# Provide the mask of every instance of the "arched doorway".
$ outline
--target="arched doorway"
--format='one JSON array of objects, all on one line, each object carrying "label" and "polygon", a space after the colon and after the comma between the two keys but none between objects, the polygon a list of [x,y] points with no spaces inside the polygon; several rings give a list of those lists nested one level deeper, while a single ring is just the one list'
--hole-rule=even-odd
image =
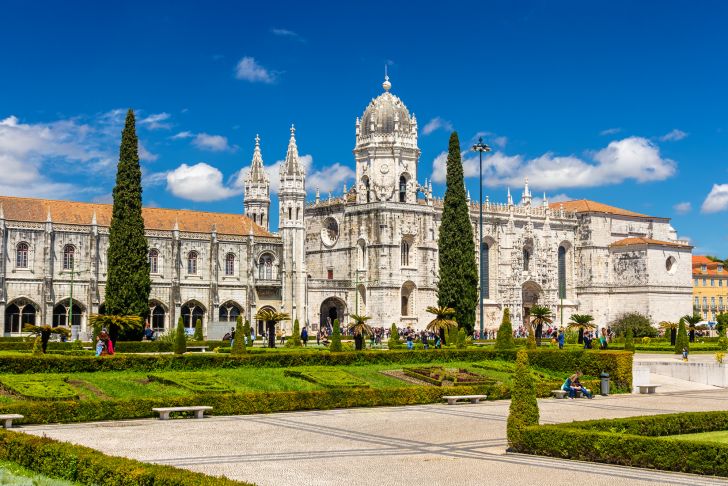
[{"label": "arched doorway", "polygon": [[525,326],[530,325],[530,308],[539,303],[539,299],[543,292],[541,286],[535,282],[529,280],[523,284],[522,288],[523,324]]},{"label": "arched doorway", "polygon": [[7,306],[5,312],[5,326],[4,331],[6,334],[15,333],[21,333],[26,324],[36,325],[37,305],[26,299],[17,299]]},{"label": "arched doorway", "polygon": [[164,307],[159,301],[151,300],[149,304],[150,306],[150,312],[149,321],[152,329],[157,333],[163,333],[165,329],[165,325],[166,311]]},{"label": "arched doorway", "polygon": [[[262,320],[256,320],[257,336],[261,336],[265,333],[266,329],[266,322]],[[261,311],[266,310],[275,311],[274,307],[268,306],[264,306],[258,311]]]},{"label": "arched doorway", "polygon": [[[52,327],[67,326],[68,324],[69,310],[69,303],[68,299],[65,299],[53,307]],[[83,308],[78,302],[74,300],[70,308],[71,314],[71,325],[80,326],[82,318]]]},{"label": "arched doorway", "polygon": [[345,302],[341,299],[336,297],[329,297],[322,302],[320,310],[320,326],[331,329],[333,325],[334,320],[338,319],[340,324],[344,325],[344,318],[348,315]]},{"label": "arched doorway", "polygon": [[183,305],[181,311],[181,315],[183,319],[184,327],[188,329],[194,329],[197,320],[200,320],[204,325],[204,315],[205,311],[203,305],[196,301],[189,301]]}]

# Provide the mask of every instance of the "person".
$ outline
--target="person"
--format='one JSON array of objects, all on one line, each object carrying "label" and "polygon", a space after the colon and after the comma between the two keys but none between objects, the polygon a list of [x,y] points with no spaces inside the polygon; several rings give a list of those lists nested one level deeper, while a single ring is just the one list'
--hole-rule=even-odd
[{"label": "person", "polygon": [[425,350],[428,350],[429,348],[428,337],[426,329],[421,332],[421,340],[423,344]]},{"label": "person", "polygon": [[685,362],[689,361],[688,360],[688,351],[687,347],[683,347],[682,354],[682,360]]},{"label": "person", "polygon": [[584,349],[590,349],[592,348],[592,344],[591,334],[590,332],[586,332],[583,337]]},{"label": "person", "polygon": [[600,349],[605,350],[607,349],[607,337],[606,328],[602,328],[600,337],[599,338],[600,345]]},{"label": "person", "polygon": [[408,350],[413,350],[414,346],[412,332],[407,332],[406,337],[407,346]]},{"label": "person", "polygon": [[149,341],[154,341],[154,331],[151,327],[149,322],[147,321],[144,331],[144,339],[148,340]]},{"label": "person", "polygon": [[563,329],[560,329],[558,333],[558,345],[559,349],[563,349],[564,348],[565,340],[565,334]]},{"label": "person", "polygon": [[435,336],[435,349],[441,349],[441,338],[438,333]]},{"label": "person", "polygon": [[233,327],[231,327],[231,329],[226,335],[230,342],[230,347],[232,348],[234,343],[235,333],[235,328]]},{"label": "person", "polygon": [[579,379],[582,375],[581,371],[576,371],[574,374],[567,378],[562,386],[562,390],[568,391],[570,400],[576,398],[576,392],[579,391],[583,394],[582,395],[589,399],[593,399],[593,395],[581,384]]},{"label": "person", "polygon": [[103,339],[101,333],[97,338],[95,350],[95,356],[107,355],[106,351],[105,353],[106,348],[105,343]]},{"label": "person", "polygon": [[285,343],[285,334],[282,328],[279,328],[276,332],[277,336],[278,336],[280,341],[280,345],[284,345]]},{"label": "person", "polygon": [[306,347],[307,346],[308,334],[307,326],[304,326],[301,332],[301,339],[304,347]]}]

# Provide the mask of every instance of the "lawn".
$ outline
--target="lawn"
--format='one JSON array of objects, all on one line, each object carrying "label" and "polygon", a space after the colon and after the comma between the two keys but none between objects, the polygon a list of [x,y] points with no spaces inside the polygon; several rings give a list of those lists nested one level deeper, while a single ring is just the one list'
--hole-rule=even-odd
[{"label": "lawn", "polygon": [[33,472],[24,468],[18,464],[6,461],[0,461],[0,485],[36,486],[71,486],[81,484],[63,480],[50,478]]},{"label": "lawn", "polygon": [[677,435],[668,437],[672,439],[685,440],[703,442],[716,442],[721,443],[728,444],[728,431],[712,431],[714,432],[709,432],[690,434]]}]

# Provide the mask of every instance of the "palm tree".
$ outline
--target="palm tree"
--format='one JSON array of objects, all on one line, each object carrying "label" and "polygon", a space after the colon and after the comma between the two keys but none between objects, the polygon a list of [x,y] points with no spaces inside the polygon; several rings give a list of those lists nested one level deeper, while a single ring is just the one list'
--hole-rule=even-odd
[{"label": "palm tree", "polygon": [[[22,331],[30,333],[31,336],[36,336],[36,340],[40,339],[41,349],[42,353],[45,354],[47,349],[47,345],[51,334],[59,334],[67,337],[71,334],[70,330],[66,327],[61,326],[57,327],[53,327],[46,325],[41,325],[25,324]],[[34,347],[34,353],[36,348]]]},{"label": "palm tree", "polygon": [[665,331],[670,330],[670,338],[671,346],[675,346],[676,339],[677,333],[678,323],[666,321],[663,321],[659,323],[660,328],[664,329]]},{"label": "palm tree", "polygon": [[370,316],[351,314],[348,317],[353,321],[348,327],[354,336],[355,346],[355,350],[363,350],[364,336],[372,334],[372,329],[366,322],[372,318]]},{"label": "palm tree", "polygon": [[570,316],[571,322],[568,323],[568,326],[572,328],[578,328],[579,332],[578,341],[579,345],[583,343],[584,331],[588,329],[595,329],[596,325],[593,323],[594,319],[593,316],[585,314],[574,314]]},{"label": "palm tree", "polygon": [[114,346],[120,334],[123,330],[124,331],[142,328],[144,322],[142,317],[133,315],[115,315],[93,314],[89,318],[89,322],[97,335],[105,327],[108,331],[109,337]]},{"label": "palm tree", "polygon": [[553,321],[551,310],[547,307],[538,305],[535,305],[529,309],[530,315],[532,318],[532,323],[535,329],[537,346],[541,346],[541,336],[544,324],[551,324]]},{"label": "palm tree", "polygon": [[696,313],[691,314],[693,315],[686,315],[681,318],[689,327],[689,342],[694,342],[695,336],[696,325],[703,320],[700,314]]},{"label": "palm tree", "polygon": [[455,313],[455,309],[448,307],[440,307],[428,306],[426,311],[436,316],[425,328],[429,331],[434,332],[439,334],[443,345],[445,344],[445,331],[453,328],[457,328],[458,324],[452,317]]},{"label": "palm tree", "polygon": [[256,315],[256,320],[261,320],[266,322],[268,337],[269,348],[275,348],[275,339],[276,337],[275,332],[276,324],[281,321],[290,320],[290,316],[286,313],[278,312],[271,309],[261,309]]}]

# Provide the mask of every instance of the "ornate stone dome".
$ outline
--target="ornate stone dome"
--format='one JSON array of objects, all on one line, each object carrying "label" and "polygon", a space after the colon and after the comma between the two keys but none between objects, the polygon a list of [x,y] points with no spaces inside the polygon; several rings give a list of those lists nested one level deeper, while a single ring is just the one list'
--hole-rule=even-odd
[{"label": "ornate stone dome", "polygon": [[389,92],[391,84],[387,75],[382,85],[385,91],[383,94],[372,100],[363,113],[360,123],[360,132],[362,137],[379,134],[391,134],[397,132],[409,133],[412,127],[413,121],[410,116],[408,109],[398,97]]}]

